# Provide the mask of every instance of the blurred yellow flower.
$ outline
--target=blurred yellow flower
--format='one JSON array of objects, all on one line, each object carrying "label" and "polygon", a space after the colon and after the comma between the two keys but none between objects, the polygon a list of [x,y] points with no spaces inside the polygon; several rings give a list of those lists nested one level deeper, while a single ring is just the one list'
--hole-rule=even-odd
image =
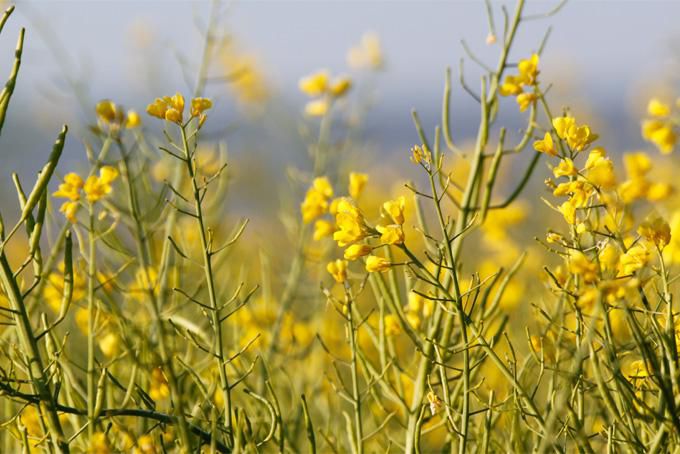
[{"label": "blurred yellow flower", "polygon": [[403,225],[405,221],[404,215],[405,201],[405,196],[400,196],[395,199],[388,201],[383,204],[383,209],[388,216],[392,219],[394,223],[399,225]]},{"label": "blurred yellow flower", "polygon": [[371,253],[372,247],[368,245],[362,244],[353,244],[348,247],[344,252],[344,258],[351,261],[357,260],[359,258],[367,255]]},{"label": "blurred yellow flower", "polygon": [[118,170],[116,168],[109,166],[103,166],[100,170],[99,176],[93,175],[89,176],[83,187],[86,197],[89,202],[96,202],[106,195],[107,195],[112,191],[111,183],[116,180],[119,174]]},{"label": "blurred yellow flower", "polygon": [[316,117],[324,116],[328,112],[330,105],[329,101],[326,99],[319,99],[313,100],[308,102],[305,106],[305,114],[309,116]]},{"label": "blurred yellow flower", "polygon": [[367,272],[383,272],[387,270],[391,267],[391,263],[386,259],[375,255],[371,255],[367,257],[365,267]]},{"label": "blurred yellow flower", "polygon": [[329,274],[334,278],[337,283],[342,283],[346,281],[347,277],[347,270],[348,262],[345,260],[338,259],[328,263],[326,269]]},{"label": "blurred yellow flower", "polygon": [[644,238],[652,243],[661,250],[665,248],[670,243],[671,237],[671,232],[669,224],[662,218],[657,216],[658,217],[652,217],[644,221],[638,228],[637,232]]},{"label": "blurred yellow flower", "polygon": [[321,70],[303,78],[299,82],[299,88],[301,91],[309,96],[318,96],[323,94],[328,90],[330,76],[328,70]]},{"label": "blurred yellow flower", "polygon": [[351,172],[349,175],[349,195],[354,199],[358,199],[368,181],[368,175],[364,173]]},{"label": "blurred yellow flower", "polygon": [[333,223],[327,220],[320,219],[315,222],[314,228],[313,239],[316,241],[318,241],[333,234],[335,230],[335,227]]},{"label": "blurred yellow flower", "polygon": [[384,64],[383,56],[380,41],[378,35],[369,31],[363,35],[359,44],[348,51],[347,58],[347,62],[350,67],[357,69],[368,69],[377,70],[382,68]]},{"label": "blurred yellow flower", "polygon": [[649,102],[647,108],[648,114],[655,117],[667,117],[671,112],[671,107],[657,98],[652,98]]}]

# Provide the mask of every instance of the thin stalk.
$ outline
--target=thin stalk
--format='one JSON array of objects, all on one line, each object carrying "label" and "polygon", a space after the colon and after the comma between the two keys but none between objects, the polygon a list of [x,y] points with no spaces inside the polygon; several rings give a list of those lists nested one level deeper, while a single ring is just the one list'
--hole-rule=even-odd
[{"label": "thin stalk", "polygon": [[95,428],[95,389],[97,377],[95,375],[95,297],[96,261],[96,242],[93,202],[88,202],[88,279],[87,300],[88,322],[87,347],[87,398],[88,434],[89,440],[93,439]]},{"label": "thin stalk", "polygon": [[186,126],[182,126],[180,130],[187,168],[192,187],[195,215],[199,230],[202,250],[204,273],[208,291],[209,301],[211,308],[210,315],[214,333],[214,340],[213,351],[220,378],[220,384],[224,399],[225,427],[232,446],[234,439],[232,420],[232,413],[231,390],[226,369],[226,365],[222,335],[222,322],[220,318],[220,311],[215,288],[214,274],[212,268],[212,251],[206,234],[205,221],[203,213],[202,199],[187,138]]},{"label": "thin stalk", "polygon": [[347,323],[348,339],[351,351],[352,394],[354,410],[355,436],[355,444],[354,451],[358,454],[363,454],[363,426],[361,412],[361,395],[359,389],[359,382],[357,358],[357,349],[356,334],[353,317],[353,299],[348,288],[345,286],[345,302],[347,309]]}]

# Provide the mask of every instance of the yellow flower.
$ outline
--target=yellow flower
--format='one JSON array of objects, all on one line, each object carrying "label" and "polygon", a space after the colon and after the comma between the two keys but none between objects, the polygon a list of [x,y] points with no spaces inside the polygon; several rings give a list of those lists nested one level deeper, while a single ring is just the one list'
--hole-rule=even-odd
[{"label": "yellow flower", "polygon": [[314,179],[312,183],[312,187],[326,198],[332,198],[334,193],[332,187],[328,178],[324,176],[325,177],[318,177]]},{"label": "yellow flower", "polygon": [[105,336],[98,340],[99,346],[102,352],[105,356],[109,357],[113,357],[118,353],[120,341],[119,337],[114,333],[109,333],[105,335]]},{"label": "yellow flower", "polygon": [[327,91],[329,83],[329,74],[327,70],[321,70],[303,78],[299,82],[299,89],[304,93],[310,96],[318,96],[323,94]]},{"label": "yellow flower", "polygon": [[322,240],[321,239],[332,235],[335,230],[335,227],[333,223],[327,220],[320,219],[315,222],[314,228],[313,239],[316,241]]},{"label": "yellow flower", "polygon": [[571,225],[576,225],[576,206],[570,201],[566,201],[557,208],[563,216],[566,222]]},{"label": "yellow flower", "polygon": [[667,117],[671,113],[671,108],[668,104],[664,103],[657,98],[652,98],[648,104],[647,110],[650,115],[656,117]]},{"label": "yellow flower", "polygon": [[417,329],[419,328],[422,321],[419,315],[419,314],[412,312],[406,312],[405,317],[407,322],[412,328]]},{"label": "yellow flower", "polygon": [[305,198],[301,204],[301,211],[304,223],[308,223],[327,212],[328,208],[328,199],[333,196],[333,191],[329,181],[326,177],[316,177],[313,182],[312,185],[307,192]]},{"label": "yellow flower", "polygon": [[653,217],[643,222],[638,228],[637,232],[644,238],[652,243],[661,250],[670,243],[671,233],[669,224],[661,217]]},{"label": "yellow flower", "polygon": [[198,97],[191,100],[191,115],[194,117],[199,117],[204,114],[204,112],[212,107],[212,102],[209,98]]},{"label": "yellow flower", "polygon": [[425,298],[419,294],[411,290],[408,294],[408,303],[407,307],[409,312],[414,312],[418,313],[423,309]]},{"label": "yellow flower", "polygon": [[57,191],[52,195],[55,197],[61,197],[66,198],[72,201],[78,201],[80,198],[80,189],[83,187],[84,183],[83,179],[75,173],[68,173],[64,178],[64,182],[60,184]]},{"label": "yellow flower", "polygon": [[60,208],[60,212],[62,212],[68,221],[75,224],[77,221],[77,212],[79,208],[78,202],[71,201],[67,201],[62,204]]},{"label": "yellow flower", "polygon": [[655,144],[662,154],[667,154],[672,152],[678,140],[677,135],[674,130],[672,123],[656,120],[647,120],[643,122],[642,133],[643,138]]},{"label": "yellow flower", "polygon": [[405,196],[400,196],[396,199],[388,201],[383,204],[383,208],[384,210],[394,222],[394,223],[399,225],[403,225],[405,221],[404,216],[405,200]]},{"label": "yellow flower", "polygon": [[422,146],[418,145],[414,145],[411,149],[411,162],[418,164],[423,163],[429,164],[432,162],[431,153],[429,149],[423,144]]},{"label": "yellow flower", "polygon": [[107,124],[116,123],[120,123],[123,118],[123,112],[110,100],[105,100],[98,102],[95,108],[96,113],[100,120]]},{"label": "yellow flower", "polygon": [[551,156],[557,156],[557,152],[554,146],[554,143],[551,134],[548,132],[546,132],[543,140],[534,141],[533,146],[536,151],[547,154]]},{"label": "yellow flower", "polygon": [[384,317],[385,334],[389,336],[397,335],[401,333],[401,326],[399,320],[397,316],[393,314],[389,314]]},{"label": "yellow flower", "polygon": [[569,259],[569,271],[574,274],[581,276],[586,283],[591,283],[596,281],[598,268],[596,263],[591,262],[582,252],[575,250],[570,252]]},{"label": "yellow flower", "polygon": [[160,367],[156,367],[151,372],[149,396],[155,401],[158,401],[168,397],[170,394],[168,383],[162,370]]},{"label": "yellow flower", "polygon": [[586,173],[586,177],[592,184],[605,189],[611,189],[616,186],[616,178],[612,161],[606,157],[606,152],[602,147],[597,147],[590,152],[585,165]]},{"label": "yellow flower", "polygon": [[533,93],[520,93],[516,98],[517,104],[518,102],[520,112],[524,111],[537,100],[537,95]]},{"label": "yellow flower", "polygon": [[619,261],[620,253],[619,249],[615,245],[611,243],[607,243],[600,251],[598,254],[598,260],[602,269],[605,270],[610,271],[615,269]]},{"label": "yellow flower", "polygon": [[572,160],[568,158],[563,158],[560,162],[554,169],[553,167],[553,173],[555,177],[568,176],[572,176],[577,175],[578,172]]},{"label": "yellow flower", "polygon": [[305,105],[305,114],[309,116],[316,117],[324,116],[329,110],[330,104],[327,99],[320,99],[316,100],[310,101]]},{"label": "yellow flower", "polygon": [[344,247],[350,244],[365,238],[367,233],[363,216],[357,207],[348,199],[343,198],[337,203],[336,223],[338,230],[334,232],[333,237],[340,247]]},{"label": "yellow flower", "polygon": [[349,91],[352,86],[352,82],[350,78],[346,76],[342,76],[333,81],[333,82],[330,86],[329,91],[332,96],[336,97],[340,97],[344,95]]},{"label": "yellow flower", "polygon": [[337,283],[342,283],[346,281],[347,277],[347,270],[348,262],[345,260],[338,259],[328,263],[326,269],[329,274],[334,278]]},{"label": "yellow flower", "polygon": [[628,175],[631,179],[643,178],[652,168],[652,161],[646,153],[642,152],[638,152],[636,153],[628,153],[624,154],[624,166]]},{"label": "yellow flower", "polygon": [[368,245],[362,244],[353,244],[348,247],[344,252],[344,258],[348,260],[354,261],[361,257],[365,256],[371,253],[372,247]]},{"label": "yellow flower", "polygon": [[170,97],[156,98],[153,103],[152,103],[147,106],[147,113],[155,117],[176,123],[181,125],[182,121],[185,103],[183,96],[178,92],[174,96]]},{"label": "yellow flower", "polygon": [[100,170],[100,175],[98,176],[92,175],[88,177],[83,187],[86,197],[89,202],[95,202],[111,192],[111,183],[116,180],[119,174],[116,168],[109,166],[103,166]]},{"label": "yellow flower", "polygon": [[351,68],[360,69],[364,69],[365,68],[375,70],[382,68],[383,64],[384,64],[380,41],[378,35],[374,33],[365,33],[362,37],[359,45],[351,48],[348,52],[347,57],[347,63]]},{"label": "yellow flower", "polygon": [[379,225],[375,228],[381,233],[380,241],[384,244],[389,244],[394,245],[403,243],[405,237],[403,229],[400,225],[389,225],[385,226]]},{"label": "yellow flower", "polygon": [[368,174],[352,172],[349,175],[349,195],[354,199],[358,199],[368,181]]},{"label": "yellow flower", "polygon": [[518,95],[522,93],[521,78],[511,75],[505,77],[503,82],[499,88],[499,92],[501,96],[514,96]]},{"label": "yellow flower", "polygon": [[134,110],[129,110],[127,113],[126,117],[125,126],[127,129],[131,129],[139,127],[141,124],[141,118],[139,114]]},{"label": "yellow flower", "polygon": [[592,133],[588,125],[577,125],[574,118],[566,116],[566,117],[553,118],[553,126],[558,137],[566,141],[570,148],[576,151],[581,151],[598,138],[596,134]]},{"label": "yellow flower", "polygon": [[619,261],[619,275],[624,276],[632,274],[645,266],[649,260],[649,252],[641,243],[637,243],[620,256]]},{"label": "yellow flower", "polygon": [[103,431],[94,433],[90,442],[90,446],[87,452],[91,454],[107,454],[111,452],[110,446],[106,435]]},{"label": "yellow flower", "polygon": [[539,74],[538,68],[539,58],[538,54],[534,53],[529,59],[523,59],[519,61],[518,66],[518,70],[520,78],[523,84],[527,85],[531,85],[535,84],[537,75]]},{"label": "yellow flower", "polygon": [[391,263],[387,260],[381,257],[371,255],[367,257],[365,267],[367,272],[383,272],[387,270],[391,267]]}]

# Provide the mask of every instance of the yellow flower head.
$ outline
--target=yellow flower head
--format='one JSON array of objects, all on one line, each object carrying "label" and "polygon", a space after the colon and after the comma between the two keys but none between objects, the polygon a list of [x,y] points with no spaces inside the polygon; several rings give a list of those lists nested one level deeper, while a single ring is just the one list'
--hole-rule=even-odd
[{"label": "yellow flower head", "polygon": [[564,116],[553,119],[553,126],[558,137],[566,141],[570,148],[576,151],[581,151],[598,138],[598,136],[591,131],[588,125],[576,125],[574,117]]},{"label": "yellow flower head", "polygon": [[395,224],[403,225],[405,221],[404,216],[405,200],[405,196],[400,196],[396,199],[388,201],[383,204],[383,209],[388,216],[393,220]]},{"label": "yellow flower head", "polygon": [[328,263],[326,269],[329,274],[334,278],[337,283],[342,283],[346,281],[347,277],[347,270],[348,262],[345,260],[338,259]]},{"label": "yellow flower head", "polygon": [[301,91],[309,96],[318,96],[323,94],[328,90],[330,76],[327,70],[321,70],[303,78],[299,82],[299,88]]},{"label": "yellow flower head", "polygon": [[557,156],[557,152],[554,146],[554,143],[550,132],[546,132],[544,136],[543,140],[534,141],[533,145],[534,149],[539,152],[544,153],[551,156]]},{"label": "yellow flower head", "polygon": [[335,227],[333,223],[327,220],[320,219],[315,222],[314,228],[313,239],[316,241],[318,241],[333,234],[335,230]]},{"label": "yellow flower head", "polygon": [[349,175],[349,195],[354,199],[358,199],[368,181],[368,175],[364,173],[351,172]]},{"label": "yellow flower head", "polygon": [[369,69],[376,70],[382,68],[384,64],[382,51],[380,41],[378,35],[374,33],[365,33],[362,37],[359,45],[351,48],[348,52],[347,57],[347,63],[351,68],[360,69]]},{"label": "yellow flower head", "polygon": [[347,76],[341,76],[333,81],[329,88],[330,94],[335,97],[340,97],[345,95],[352,87],[352,83],[351,79]]},{"label": "yellow flower head", "polygon": [[654,117],[667,117],[671,112],[671,107],[667,104],[661,101],[657,98],[652,98],[649,102],[647,108],[648,114]]},{"label": "yellow flower head", "polygon": [[411,161],[414,163],[419,164],[423,163],[430,164],[432,161],[431,153],[429,149],[424,145],[414,145],[411,149]]},{"label": "yellow flower head", "polygon": [[334,232],[333,237],[340,247],[344,247],[348,245],[356,242],[366,237],[367,232],[363,215],[350,199],[342,198],[337,204],[336,223],[338,231]]},{"label": "yellow flower head", "polygon": [[631,247],[623,254],[619,257],[619,276],[625,276],[630,275],[644,267],[648,263],[650,255],[648,250],[640,242]]},{"label": "yellow flower head", "polygon": [[330,102],[326,99],[316,99],[308,102],[305,106],[305,114],[312,117],[320,117],[325,115],[328,111],[330,107]]},{"label": "yellow flower head", "polygon": [[327,212],[328,208],[328,199],[333,196],[333,190],[328,179],[325,177],[316,177],[312,183],[312,185],[307,192],[304,200],[301,204],[301,210],[304,223],[308,223]]},{"label": "yellow flower head", "polygon": [[520,93],[516,98],[516,102],[518,103],[520,112],[524,111],[530,106],[538,99],[536,94],[528,92],[526,93]]},{"label": "yellow flower head", "polygon": [[138,128],[141,124],[141,118],[139,114],[134,110],[129,110],[126,115],[125,127],[128,129]]},{"label": "yellow flower head", "polygon": [[52,195],[55,197],[61,197],[66,198],[72,201],[78,201],[80,198],[80,191],[84,184],[84,180],[77,174],[72,172],[67,174],[64,178],[64,182],[60,184],[57,191]]},{"label": "yellow flower head", "polygon": [[505,77],[503,82],[499,88],[499,92],[501,96],[516,96],[522,93],[522,82],[520,77],[511,75]]},{"label": "yellow flower head", "polygon": [[156,98],[153,103],[152,103],[147,106],[147,113],[155,117],[176,123],[181,124],[183,119],[183,115],[185,103],[182,95],[178,92],[174,96],[170,97]]},{"label": "yellow flower head", "polygon": [[384,317],[385,334],[389,336],[397,335],[401,333],[401,326],[399,320],[397,316],[393,314],[389,314]]},{"label": "yellow flower head", "polygon": [[568,176],[572,176],[577,175],[578,171],[575,166],[572,160],[568,158],[563,158],[560,162],[554,169],[553,167],[553,173],[555,177]]},{"label": "yellow flower head", "polygon": [[667,154],[672,152],[678,140],[677,135],[673,128],[673,124],[669,122],[654,119],[644,121],[642,127],[642,134],[643,138],[655,144],[662,154]]},{"label": "yellow flower head", "polygon": [[518,64],[518,70],[520,78],[523,84],[527,85],[531,85],[535,84],[538,73],[539,55],[534,53],[530,58],[526,59],[520,60]]},{"label": "yellow flower head", "polygon": [[365,267],[367,272],[383,272],[388,270],[391,266],[390,262],[384,258],[375,255],[371,255],[367,257]]},{"label": "yellow flower head", "polygon": [[79,203],[75,201],[66,201],[61,205],[60,210],[64,215],[68,221],[75,224],[77,221],[77,212],[79,208]]},{"label": "yellow flower head", "polygon": [[661,250],[670,243],[671,237],[670,225],[661,217],[653,217],[643,222],[639,227],[637,231],[641,236],[652,243]]},{"label": "yellow flower head", "polygon": [[375,228],[381,233],[380,241],[384,244],[389,244],[393,245],[398,244],[402,244],[405,238],[403,229],[401,225],[389,225],[385,226],[379,225]]},{"label": "yellow flower head", "polygon": [[368,245],[364,244],[352,244],[345,250],[344,254],[344,258],[351,261],[357,260],[359,258],[367,255],[371,253],[372,247]]},{"label": "yellow flower head", "polygon": [[212,101],[208,98],[198,97],[191,100],[191,113],[192,117],[199,117],[204,114],[204,112],[212,108]]},{"label": "yellow flower head", "polygon": [[109,166],[103,166],[100,170],[99,176],[92,175],[88,177],[83,187],[86,197],[89,202],[96,202],[106,195],[110,193],[112,189],[111,184],[117,178],[119,174],[116,168]]},{"label": "yellow flower head", "polygon": [[121,123],[123,119],[124,115],[123,111],[113,102],[110,100],[104,100],[97,103],[95,109],[96,113],[99,119],[106,124]]}]

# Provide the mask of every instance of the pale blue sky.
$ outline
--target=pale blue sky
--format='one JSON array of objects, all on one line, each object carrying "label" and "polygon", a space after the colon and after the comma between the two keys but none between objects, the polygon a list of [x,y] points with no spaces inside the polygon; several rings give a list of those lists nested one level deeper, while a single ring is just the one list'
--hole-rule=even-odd
[{"label": "pale blue sky", "polygon": [[[488,30],[482,1],[233,1],[225,22],[244,46],[259,55],[277,92],[285,94],[284,107],[298,112],[305,100],[297,91],[298,77],[323,66],[338,72],[345,71],[345,51],[358,41],[363,32],[372,30],[380,34],[389,67],[377,79],[380,102],[369,122],[372,140],[388,150],[401,145],[407,147],[415,140],[409,116],[410,107],[418,108],[429,127],[436,125],[445,66],[456,66],[463,53],[460,42],[464,37],[483,59],[492,62],[499,48],[483,44]],[[175,59],[180,54],[197,60],[202,40],[196,29],[196,20],[206,20],[210,2],[166,1],[49,1],[21,1],[0,39],[0,74],[7,74],[19,25],[28,27],[24,62],[6,129],[0,142],[0,147],[19,151],[2,156],[3,168],[30,165],[27,156],[43,155],[63,121],[74,113],[83,118],[45,41],[54,41],[42,28],[41,21],[48,21],[82,75],[86,76],[92,101],[108,97],[141,110],[152,97],[187,88]],[[542,66],[543,80],[553,80],[563,88],[562,96],[596,101],[593,110],[626,130],[637,131],[637,120],[629,115],[631,95],[642,81],[658,79],[671,71],[675,56],[680,55],[680,1],[571,1],[554,17],[528,23],[519,34],[513,58],[521,58],[535,49],[545,29],[552,24],[553,31]],[[135,54],[131,31],[146,27],[159,45],[153,48],[158,70],[164,76],[147,85],[134,82],[149,62]],[[453,95],[462,129],[473,120],[474,106],[460,90]],[[527,1],[527,14],[549,11],[557,1]],[[474,80],[475,67],[468,61],[469,80]],[[21,135],[26,126],[37,134]],[[503,19],[498,13],[495,20],[499,27]],[[505,2],[511,11],[514,3]],[[497,14],[500,3],[494,3]]]}]

